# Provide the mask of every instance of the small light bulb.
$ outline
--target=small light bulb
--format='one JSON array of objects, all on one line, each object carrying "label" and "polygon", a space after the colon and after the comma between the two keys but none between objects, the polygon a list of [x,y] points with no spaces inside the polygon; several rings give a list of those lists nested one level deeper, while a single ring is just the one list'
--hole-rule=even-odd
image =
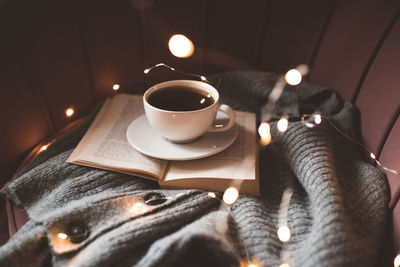
[{"label": "small light bulb", "polygon": [[147,212],[149,208],[143,203],[141,202],[137,202],[135,203],[130,207],[129,212],[134,214],[143,213]]},{"label": "small light bulb", "polygon": [[304,121],[303,124],[308,128],[313,128],[315,125],[306,121]]},{"label": "small light bulb", "polygon": [[63,240],[67,239],[68,238],[67,234],[63,233],[58,233],[57,237],[58,235],[58,239],[59,238]]},{"label": "small light bulb", "polygon": [[288,71],[285,76],[285,79],[288,84],[294,86],[300,84],[300,83],[302,79],[302,75],[299,70],[295,69],[292,69]]},{"label": "small light bulb", "polygon": [[400,265],[400,254],[399,254],[395,257],[394,262],[394,267],[399,267]]},{"label": "small light bulb", "polygon": [[65,112],[65,113],[67,117],[71,117],[74,113],[74,109],[72,108],[68,108]]},{"label": "small light bulb", "polygon": [[313,128],[315,125],[316,124],[307,121],[306,118],[310,116],[308,115],[303,115],[301,121],[302,119],[302,122],[305,126],[309,128]]},{"label": "small light bulb", "polygon": [[288,128],[288,122],[287,118],[283,117],[278,121],[277,126],[278,130],[281,132],[285,132]]},{"label": "small light bulb", "polygon": [[262,122],[259,127],[258,130],[260,136],[262,137],[266,137],[270,135],[270,126],[268,122]]},{"label": "small light bulb", "polygon": [[270,131],[270,126],[268,122],[262,122],[259,127],[258,130],[260,137],[260,141],[261,145],[265,146],[271,143],[272,137]]},{"label": "small light bulb", "polygon": [[112,90],[117,90],[121,87],[120,86],[119,84],[114,84],[112,88],[114,89]]},{"label": "small light bulb", "polygon": [[376,159],[376,158],[375,154],[371,153],[370,152],[370,156],[372,159]]},{"label": "small light bulb", "polygon": [[209,191],[208,196],[212,198],[216,198],[216,194],[214,192],[210,192]]},{"label": "small light bulb", "polygon": [[179,58],[185,58],[189,57],[193,54],[194,50],[194,46],[191,40],[185,36],[181,34],[174,34],[170,39],[168,44],[170,52],[175,56]]},{"label": "small light bulb", "polygon": [[149,73],[150,69],[145,69],[144,71],[144,75],[145,74]]},{"label": "small light bulb", "polygon": [[229,187],[229,188],[225,190],[223,197],[223,201],[228,205],[230,205],[236,202],[237,198],[238,200],[239,193],[238,189],[234,187]]},{"label": "small light bulb", "polygon": [[320,124],[322,121],[321,115],[320,114],[316,114],[314,117],[314,120],[316,124]]},{"label": "small light bulb", "polygon": [[284,225],[279,227],[277,233],[278,237],[281,242],[287,242],[289,241],[291,237],[291,233],[289,228],[287,227],[289,226]]},{"label": "small light bulb", "polygon": [[263,146],[267,146],[271,143],[272,139],[271,135],[270,135],[266,137],[261,137],[260,140],[260,144]]}]

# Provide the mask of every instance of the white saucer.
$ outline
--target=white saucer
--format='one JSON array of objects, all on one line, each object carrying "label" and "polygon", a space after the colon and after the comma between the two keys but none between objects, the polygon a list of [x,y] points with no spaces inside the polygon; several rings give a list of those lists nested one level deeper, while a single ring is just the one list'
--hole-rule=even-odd
[{"label": "white saucer", "polygon": [[208,132],[192,143],[184,144],[176,144],[166,140],[162,136],[152,129],[147,120],[146,116],[142,115],[133,121],[128,128],[126,134],[128,142],[137,150],[145,155],[160,159],[173,160],[189,160],[207,157],[222,151],[231,145],[236,139],[238,135],[237,125],[226,131],[222,132]]}]

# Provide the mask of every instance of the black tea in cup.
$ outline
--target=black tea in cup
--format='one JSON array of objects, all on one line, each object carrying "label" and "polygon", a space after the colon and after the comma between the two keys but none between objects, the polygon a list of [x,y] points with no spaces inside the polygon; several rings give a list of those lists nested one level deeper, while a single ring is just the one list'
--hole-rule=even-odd
[{"label": "black tea in cup", "polygon": [[184,86],[171,86],[156,90],[149,95],[147,100],[149,104],[157,108],[170,111],[190,111],[199,110],[208,107],[214,103],[214,98],[209,94]]}]

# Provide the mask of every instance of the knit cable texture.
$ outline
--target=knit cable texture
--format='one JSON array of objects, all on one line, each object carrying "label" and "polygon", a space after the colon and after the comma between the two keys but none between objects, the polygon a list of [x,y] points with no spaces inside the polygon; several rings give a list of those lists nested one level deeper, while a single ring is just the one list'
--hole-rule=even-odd
[{"label": "knit cable texture", "polygon": [[[274,140],[269,146],[260,148],[259,161],[261,197],[240,195],[238,201],[231,206],[231,213],[219,208],[219,202],[201,191],[193,190],[161,190],[156,183],[128,175],[69,164],[65,161],[90,124],[91,119],[61,138],[31,163],[12,181],[1,190],[2,194],[27,210],[31,220],[0,249],[0,265],[23,265],[40,266],[49,264],[79,266],[235,266],[247,261],[247,257],[261,266],[278,266],[285,261],[292,266],[374,266],[383,235],[387,216],[388,188],[385,175],[372,165],[359,147],[341,134],[324,120],[318,127],[308,128],[301,121],[302,114],[320,112],[345,133],[354,138],[361,138],[359,130],[359,115],[357,109],[348,103],[344,103],[336,93],[331,90],[306,83],[296,87],[287,87],[271,116],[271,132]],[[278,75],[263,72],[235,71],[214,76],[212,80],[221,94],[223,101],[236,109],[256,112],[260,121],[267,97]],[[139,200],[149,192],[157,192],[167,196],[166,202],[148,209],[143,213],[127,212],[127,205]],[[85,239],[78,243],[63,243],[57,239],[57,234],[77,220],[87,228],[89,233]],[[286,244],[278,240],[277,232],[282,216],[287,216],[287,224],[291,232],[291,239]],[[283,215],[279,209],[283,193],[289,188],[293,191],[287,213]],[[289,115],[289,129],[283,133],[277,130],[276,121],[283,115]]]}]

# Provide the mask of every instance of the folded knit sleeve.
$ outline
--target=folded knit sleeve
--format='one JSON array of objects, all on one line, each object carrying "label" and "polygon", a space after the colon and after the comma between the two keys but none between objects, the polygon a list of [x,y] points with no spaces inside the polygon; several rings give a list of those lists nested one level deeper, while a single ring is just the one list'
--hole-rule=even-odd
[{"label": "folded knit sleeve", "polygon": [[51,256],[45,227],[41,224],[29,221],[14,235],[11,238],[6,244],[0,247],[0,266],[51,266]]}]

